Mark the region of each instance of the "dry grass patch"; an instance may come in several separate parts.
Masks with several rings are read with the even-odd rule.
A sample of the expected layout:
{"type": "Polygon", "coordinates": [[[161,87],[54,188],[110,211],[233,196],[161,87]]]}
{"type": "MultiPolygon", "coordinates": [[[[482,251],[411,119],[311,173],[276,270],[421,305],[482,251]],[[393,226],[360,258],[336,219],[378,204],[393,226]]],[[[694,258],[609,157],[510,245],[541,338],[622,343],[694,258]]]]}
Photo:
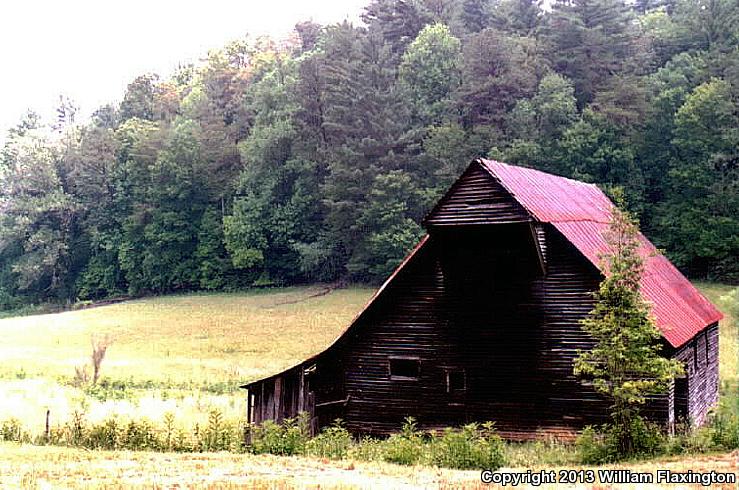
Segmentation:
{"type": "Polygon", "coordinates": [[[90,451],[53,447],[39,447],[0,443],[0,459],[4,463],[0,468],[0,487],[5,488],[266,488],[274,489],[293,488],[349,489],[360,488],[372,489],[377,488],[407,489],[422,488],[479,488],[479,473],[424,468],[402,467],[389,464],[342,461],[337,462],[297,457],[280,457],[268,455],[240,455],[225,453],[182,454],[117,451],[90,451]]]}
{"type": "MultiPolygon", "coordinates": [[[[259,456],[221,453],[183,454],[167,453],[92,451],[54,447],[39,447],[6,443],[0,443],[0,488],[196,488],[200,489],[221,488],[284,489],[290,488],[361,489],[387,488],[392,489],[488,489],[496,486],[481,484],[479,471],[460,471],[423,467],[406,467],[389,464],[352,461],[332,461],[298,457],[259,456]]],[[[737,453],[652,461],[636,464],[611,465],[607,467],[651,473],[662,468],[674,471],[737,472],[737,453]]],[[[560,488],[608,488],[608,486],[566,486],[545,485],[538,488],[550,490],[560,488]]],[[[619,489],[677,488],[673,486],[622,485],[619,489]]],[[[530,468],[534,470],[563,468],[543,465],[530,468]]],[[[526,471],[520,468],[507,468],[500,471],[526,471]]],[[[586,469],[586,467],[567,466],[568,469],[586,469]]]]}

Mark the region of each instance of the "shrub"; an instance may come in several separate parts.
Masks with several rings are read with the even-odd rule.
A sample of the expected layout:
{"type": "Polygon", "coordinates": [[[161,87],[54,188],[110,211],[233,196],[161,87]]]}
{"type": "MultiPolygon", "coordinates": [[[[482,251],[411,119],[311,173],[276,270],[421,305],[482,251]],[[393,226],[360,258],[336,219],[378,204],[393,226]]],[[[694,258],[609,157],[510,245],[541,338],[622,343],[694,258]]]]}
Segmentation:
{"type": "Polygon", "coordinates": [[[321,433],[306,443],[306,454],[313,456],[323,457],[331,459],[341,459],[345,458],[352,443],[352,436],[342,425],[342,421],[338,418],[333,425],[323,429],[321,433]]]}
{"type": "Polygon", "coordinates": [[[26,442],[30,441],[30,436],[24,431],[20,421],[15,418],[9,418],[0,425],[0,440],[16,442],[26,442]]]}
{"type": "Polygon", "coordinates": [[[407,417],[400,433],[391,435],[382,445],[382,459],[385,461],[405,465],[413,465],[422,461],[425,457],[425,445],[422,437],[417,429],[417,425],[413,417],[407,417]]]}
{"type": "Polygon", "coordinates": [[[639,416],[630,419],[630,424],[625,426],[617,425],[613,425],[612,436],[612,443],[615,444],[619,441],[629,438],[633,443],[633,451],[632,455],[641,456],[653,456],[659,454],[663,451],[666,436],[660,426],[650,422],[639,416]],[[623,434],[620,431],[628,432],[627,436],[623,434]]]}
{"type": "Polygon", "coordinates": [[[641,417],[637,416],[630,420],[628,425],[616,424],[605,424],[598,429],[591,426],[586,427],[578,437],[576,441],[576,445],[582,464],[600,464],[618,461],[627,457],[642,456],[653,456],[664,452],[668,443],[664,434],[658,426],[645,420],[641,417]],[[621,443],[626,437],[633,443],[632,450],[628,453],[623,453],[621,443]],[[623,433],[628,430],[628,434],[623,433]]]}
{"type": "Polygon", "coordinates": [[[422,441],[416,441],[409,439],[397,434],[393,434],[386,440],[382,443],[382,457],[383,461],[404,465],[413,465],[419,463],[422,458],[425,449],[422,441]]]}
{"type": "Polygon", "coordinates": [[[208,424],[203,431],[199,433],[198,444],[201,451],[216,451],[231,450],[237,443],[239,439],[239,435],[235,433],[233,425],[224,421],[221,411],[217,409],[212,409],[209,414],[208,424]]]}
{"type": "Polygon", "coordinates": [[[713,446],[719,449],[732,450],[739,449],[739,398],[735,397],[733,399],[726,397],[720,404],[718,408],[711,418],[710,423],[710,435],[713,446]]]}
{"type": "Polygon", "coordinates": [[[284,420],[283,424],[278,424],[272,421],[266,421],[262,425],[251,427],[252,437],[251,443],[248,449],[255,454],[259,454],[266,453],[278,455],[296,455],[304,453],[305,445],[309,438],[308,423],[307,414],[301,413],[298,417],[284,420]]]}
{"type": "Polygon", "coordinates": [[[504,444],[501,438],[496,434],[492,423],[487,423],[482,429],[476,424],[468,424],[458,430],[446,428],[440,436],[433,437],[432,446],[432,458],[434,463],[441,467],[460,469],[486,469],[495,470],[501,467],[504,461],[504,444]]]}
{"type": "Polygon", "coordinates": [[[111,417],[103,422],[102,424],[90,427],[85,442],[85,446],[95,449],[111,449],[109,450],[121,449],[124,445],[125,434],[124,429],[118,422],[117,417],[111,417]]]}
{"type": "Polygon", "coordinates": [[[195,449],[188,434],[185,430],[181,429],[177,429],[176,435],[173,440],[171,450],[181,452],[193,452],[195,449]]]}
{"type": "Polygon", "coordinates": [[[359,442],[354,444],[349,448],[347,456],[362,461],[383,461],[383,448],[384,442],[368,436],[364,436],[359,442]]]}
{"type": "Polygon", "coordinates": [[[575,444],[580,460],[584,464],[600,464],[612,461],[616,459],[616,455],[611,451],[615,448],[609,448],[604,434],[600,433],[592,426],[587,426],[579,435],[576,440],[575,444]]]}
{"type": "Polygon", "coordinates": [[[175,449],[176,441],[177,436],[175,432],[175,418],[173,413],[169,412],[166,412],[163,418],[164,426],[164,431],[162,443],[163,443],[163,449],[169,451],[178,450],[175,449]]]}
{"type": "Polygon", "coordinates": [[[519,442],[509,442],[505,444],[505,448],[506,464],[512,467],[521,466],[526,467],[530,467],[538,465],[557,466],[570,466],[576,464],[579,460],[577,452],[573,450],[572,445],[561,441],[552,437],[542,440],[525,441],[519,442]]]}
{"type": "Polygon", "coordinates": [[[711,450],[713,445],[711,439],[711,430],[707,427],[701,427],[693,430],[689,426],[681,425],[676,428],[674,435],[666,439],[663,451],[667,454],[674,455],[695,453],[699,453],[711,450]]]}
{"type": "Polygon", "coordinates": [[[84,444],[87,431],[85,415],[84,411],[75,410],[70,421],[66,425],[63,435],[65,436],[65,443],[74,446],[80,446],[84,444]]]}
{"type": "Polygon", "coordinates": [[[127,382],[123,380],[115,380],[101,379],[97,383],[84,386],[84,392],[86,395],[101,401],[112,400],[121,400],[130,398],[132,394],[129,386],[127,382]]]}
{"type": "Polygon", "coordinates": [[[123,442],[123,448],[131,450],[160,450],[162,446],[156,430],[148,420],[144,419],[139,421],[130,420],[124,429],[123,442]]]}

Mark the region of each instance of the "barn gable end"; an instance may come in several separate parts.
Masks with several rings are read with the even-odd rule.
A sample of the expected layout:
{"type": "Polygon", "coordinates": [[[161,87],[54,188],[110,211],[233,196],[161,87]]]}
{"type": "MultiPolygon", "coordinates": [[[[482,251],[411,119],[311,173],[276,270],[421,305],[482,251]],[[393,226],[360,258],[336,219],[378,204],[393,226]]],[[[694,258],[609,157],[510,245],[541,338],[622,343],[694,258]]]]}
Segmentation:
{"type": "Polygon", "coordinates": [[[468,168],[427,216],[424,220],[424,225],[428,228],[443,226],[480,225],[528,222],[533,220],[529,214],[480,164],[472,164],[468,168]]]}

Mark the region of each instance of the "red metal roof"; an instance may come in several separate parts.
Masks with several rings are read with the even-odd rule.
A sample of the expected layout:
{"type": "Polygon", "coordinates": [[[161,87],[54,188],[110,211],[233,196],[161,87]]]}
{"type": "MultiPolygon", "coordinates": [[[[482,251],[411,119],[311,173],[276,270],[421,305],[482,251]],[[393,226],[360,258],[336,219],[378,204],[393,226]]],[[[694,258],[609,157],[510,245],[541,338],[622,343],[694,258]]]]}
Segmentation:
{"type": "MultiPolygon", "coordinates": [[[[598,269],[605,273],[601,258],[609,249],[604,234],[607,230],[613,204],[597,186],[531,169],[514,166],[491,160],[481,160],[482,164],[534,218],[542,222],[550,223],[560,232],[598,269]]],[[[652,305],[652,312],[657,326],[667,341],[674,347],[679,347],[709,325],[721,319],[723,315],[661,254],[647,238],[640,234],[642,245],[640,253],[645,259],[645,269],[641,284],[642,297],[652,305]]]]}

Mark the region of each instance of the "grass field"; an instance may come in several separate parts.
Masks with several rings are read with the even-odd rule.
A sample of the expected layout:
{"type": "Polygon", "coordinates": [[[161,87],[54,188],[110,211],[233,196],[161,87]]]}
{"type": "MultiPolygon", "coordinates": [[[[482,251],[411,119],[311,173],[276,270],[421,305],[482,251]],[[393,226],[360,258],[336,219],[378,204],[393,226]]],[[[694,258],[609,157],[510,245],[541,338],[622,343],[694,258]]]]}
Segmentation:
{"type": "Polygon", "coordinates": [[[0,421],[15,417],[34,435],[43,430],[47,408],[51,413],[52,424],[66,422],[75,411],[84,412],[88,421],[96,422],[112,415],[131,418],[143,417],[159,423],[166,413],[176,413],[179,423],[187,429],[206,420],[210,408],[217,408],[230,420],[242,419],[245,412],[245,395],[237,386],[257,377],[279,371],[322,349],[334,339],[367,301],[374,290],[366,288],[348,288],[315,297],[322,290],[319,286],[232,294],[195,294],[152,298],[63,313],[1,319],[0,324],[0,397],[0,421]],[[90,364],[91,336],[109,334],[113,341],[102,364],[102,381],[119,388],[93,396],[73,384],[76,367],[90,364]]]}
{"type": "MultiPolygon", "coordinates": [[[[411,489],[420,488],[478,490],[503,487],[481,484],[479,471],[461,471],[424,467],[409,467],[390,464],[352,461],[333,461],[296,457],[260,456],[224,453],[183,454],[116,451],[83,451],[70,448],[26,446],[0,442],[0,487],[31,489],[56,488],[115,489],[190,488],[207,489],[226,488],[273,489],[305,488],[316,489],[411,489]]],[[[680,472],[737,472],[737,455],[717,454],[686,458],[672,458],[627,465],[609,465],[604,468],[627,469],[632,471],[654,473],[657,468],[680,472]]],[[[652,485],[586,486],[557,484],[535,487],[547,490],[566,488],[645,490],[656,488],[679,490],[698,487],[679,485],[652,485]]],[[[502,468],[501,472],[552,469],[550,465],[532,465],[525,468],[502,468]]],[[[736,485],[713,485],[713,489],[736,490],[736,485]]],[[[581,466],[557,466],[556,469],[589,469],[581,466]]]]}
{"type": "Polygon", "coordinates": [[[696,283],[697,286],[705,296],[715,304],[724,313],[725,317],[720,323],[720,354],[720,378],[722,382],[734,387],[739,386],[739,323],[733,315],[739,313],[739,304],[735,304],[739,299],[739,293],[729,296],[735,288],[728,285],[709,283],[696,283]]]}
{"type": "Polygon", "coordinates": [[[0,377],[61,377],[74,375],[74,367],[86,363],[90,354],[90,341],[93,334],[110,334],[114,341],[106,356],[103,368],[107,377],[175,384],[187,383],[242,382],[282,369],[325,347],[364,305],[373,291],[367,288],[339,289],[327,295],[311,298],[321,288],[288,288],[276,292],[268,290],[234,294],[195,294],[144,299],[77,311],[0,320],[0,358],[6,360],[0,368],[0,377]]]}
{"type": "MultiPolygon", "coordinates": [[[[304,287],[230,294],[193,294],[144,299],[84,310],[0,319],[0,422],[16,417],[32,436],[42,434],[46,410],[51,410],[52,425],[64,423],[78,410],[93,422],[112,416],[133,419],[144,417],[156,423],[167,413],[176,413],[178,424],[185,428],[204,423],[210,409],[218,408],[229,421],[244,418],[244,397],[238,385],[289,366],[326,347],[364,306],[374,290],[367,288],[340,289],[318,297],[321,287],[304,287]],[[91,335],[110,335],[113,340],[102,366],[102,380],[114,387],[102,394],[74,385],[75,368],[89,363],[91,335]]],[[[301,458],[282,458],[221,453],[189,454],[106,452],[1,443],[0,448],[0,487],[110,487],[171,487],[186,481],[201,488],[219,488],[226,485],[254,488],[340,488],[403,487],[479,488],[479,473],[400,467],[381,463],[325,462],[301,458]]],[[[721,380],[733,391],[739,383],[739,341],[737,325],[730,314],[730,285],[699,284],[700,289],[728,315],[721,325],[721,380]]],[[[736,456],[722,455],[670,462],[684,469],[736,467],[736,456]]],[[[512,454],[509,460],[512,465],[530,466],[533,457],[525,451],[512,454]]],[[[566,457],[549,465],[569,463],[566,457]]]]}

